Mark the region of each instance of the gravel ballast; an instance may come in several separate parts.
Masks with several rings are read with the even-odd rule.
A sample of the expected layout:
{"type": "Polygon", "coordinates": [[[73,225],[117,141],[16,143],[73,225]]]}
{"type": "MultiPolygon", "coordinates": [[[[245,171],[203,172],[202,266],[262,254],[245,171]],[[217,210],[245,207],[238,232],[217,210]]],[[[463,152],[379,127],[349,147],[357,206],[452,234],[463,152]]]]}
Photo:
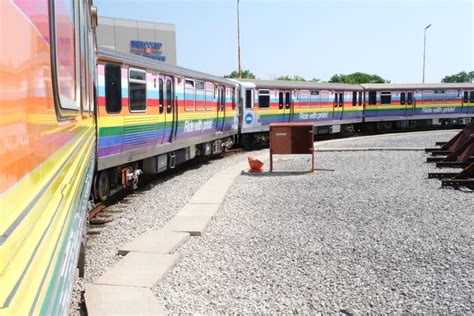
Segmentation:
{"type": "MultiPolygon", "coordinates": [[[[432,165],[425,163],[426,153],[413,151],[371,152],[317,152],[316,161],[317,171],[313,174],[280,173],[256,175],[244,174],[237,178],[209,231],[201,237],[194,237],[178,250],[180,258],[177,265],[153,291],[171,313],[346,313],[472,313],[472,257],[473,197],[471,193],[440,188],[440,180],[427,179],[427,173],[437,169],[432,165]]],[[[382,137],[351,139],[329,143],[323,148],[338,147],[432,147],[435,141],[446,141],[457,132],[449,131],[409,135],[389,135],[382,137]]],[[[309,156],[276,156],[275,170],[304,170],[310,167],[309,156]]],[[[149,197],[150,206],[160,202],[157,195],[149,197]]],[[[241,161],[244,157],[231,158],[241,161]]]]}

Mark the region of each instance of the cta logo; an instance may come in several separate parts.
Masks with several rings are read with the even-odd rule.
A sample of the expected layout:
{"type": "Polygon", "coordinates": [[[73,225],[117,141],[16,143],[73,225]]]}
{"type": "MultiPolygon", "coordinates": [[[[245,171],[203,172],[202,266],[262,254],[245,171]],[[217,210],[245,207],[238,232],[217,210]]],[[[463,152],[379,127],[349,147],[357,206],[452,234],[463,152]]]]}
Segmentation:
{"type": "Polygon", "coordinates": [[[253,117],[251,113],[247,113],[245,117],[245,121],[247,124],[251,124],[253,120],[253,117]]]}

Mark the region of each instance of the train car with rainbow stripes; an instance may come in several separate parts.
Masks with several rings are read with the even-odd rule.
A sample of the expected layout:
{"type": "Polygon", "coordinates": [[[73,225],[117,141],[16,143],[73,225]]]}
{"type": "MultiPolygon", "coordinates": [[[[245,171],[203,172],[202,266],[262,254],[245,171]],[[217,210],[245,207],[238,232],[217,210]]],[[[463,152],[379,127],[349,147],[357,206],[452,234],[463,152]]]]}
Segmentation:
{"type": "Polygon", "coordinates": [[[357,128],[368,129],[377,128],[408,127],[447,124],[467,123],[474,115],[473,107],[474,103],[474,83],[432,84],[349,84],[247,79],[239,79],[242,104],[240,120],[240,135],[244,144],[259,142],[266,139],[270,123],[279,122],[313,122],[317,133],[338,133],[342,131],[352,131],[357,128]]]}
{"type": "Polygon", "coordinates": [[[97,121],[97,172],[94,183],[94,195],[97,200],[103,201],[114,192],[130,186],[136,186],[139,173],[156,174],[198,156],[218,154],[234,145],[238,130],[237,82],[180,67],[168,65],[139,56],[103,50],[98,52],[97,121]]]}
{"type": "Polygon", "coordinates": [[[0,164],[0,315],[21,315],[34,314],[55,315],[67,313],[82,239],[84,234],[86,210],[89,198],[95,162],[95,134],[94,103],[95,58],[94,28],[96,24],[95,10],[89,0],[74,1],[70,0],[1,0],[0,5],[0,36],[2,43],[0,54],[0,164]]]}
{"type": "Polygon", "coordinates": [[[365,89],[367,103],[364,108],[364,122],[409,121],[425,121],[426,125],[434,124],[454,122],[474,117],[474,83],[427,83],[425,84],[364,84],[360,85],[365,89]]]}
{"type": "Polygon", "coordinates": [[[363,121],[363,89],[360,85],[308,82],[240,79],[241,85],[241,97],[243,102],[241,114],[241,135],[244,142],[249,142],[258,135],[264,135],[268,131],[270,122],[314,122],[316,132],[337,133],[341,131],[341,126],[350,126],[363,121]]]}

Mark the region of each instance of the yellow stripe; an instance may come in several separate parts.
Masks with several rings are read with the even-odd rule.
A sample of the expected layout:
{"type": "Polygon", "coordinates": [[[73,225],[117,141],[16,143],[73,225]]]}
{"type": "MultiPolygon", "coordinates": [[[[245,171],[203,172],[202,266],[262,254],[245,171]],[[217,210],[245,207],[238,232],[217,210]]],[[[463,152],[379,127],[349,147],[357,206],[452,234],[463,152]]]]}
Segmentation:
{"type": "MultiPolygon", "coordinates": [[[[25,192],[29,192],[33,197],[46,182],[66,160],[71,153],[73,159],[67,162],[64,170],[53,182],[37,202],[35,206],[6,242],[0,249],[0,285],[0,306],[1,306],[20,277],[44,230],[51,219],[63,195],[65,200],[59,210],[64,210],[75,197],[72,193],[81,184],[74,166],[81,164],[81,168],[87,168],[89,161],[81,158],[81,153],[88,151],[90,155],[94,149],[94,130],[92,124],[92,120],[88,120],[86,128],[75,140],[67,144],[53,155],[27,178],[32,178],[38,181],[24,181],[1,198],[2,219],[4,211],[7,215],[13,214],[17,216],[23,208],[13,203],[14,201],[24,200],[25,192]],[[83,139],[88,140],[81,148],[77,148],[83,139]]],[[[54,217],[54,222],[48,232],[45,240],[38,251],[40,255],[36,256],[14,300],[21,306],[29,307],[33,301],[36,294],[36,290],[39,285],[51,255],[53,245],[59,237],[59,231],[67,213],[61,211],[54,217]]],[[[9,310],[14,313],[22,311],[15,309],[9,310]]],[[[6,226],[2,220],[2,232],[6,226]]],[[[28,204],[25,201],[22,205],[28,204]]]]}

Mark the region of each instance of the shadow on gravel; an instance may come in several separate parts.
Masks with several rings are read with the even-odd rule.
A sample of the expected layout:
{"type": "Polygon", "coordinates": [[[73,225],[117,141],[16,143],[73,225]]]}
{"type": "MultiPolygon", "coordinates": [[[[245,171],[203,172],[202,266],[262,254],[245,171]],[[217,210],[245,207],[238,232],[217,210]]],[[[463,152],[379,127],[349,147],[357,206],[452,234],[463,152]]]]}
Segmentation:
{"type": "Polygon", "coordinates": [[[241,175],[247,176],[266,177],[272,177],[291,176],[295,176],[312,175],[316,176],[318,172],[333,172],[336,170],[332,169],[320,169],[316,168],[314,172],[305,170],[297,170],[293,171],[291,170],[277,171],[269,172],[267,171],[259,173],[257,172],[242,171],[241,175]]]}

